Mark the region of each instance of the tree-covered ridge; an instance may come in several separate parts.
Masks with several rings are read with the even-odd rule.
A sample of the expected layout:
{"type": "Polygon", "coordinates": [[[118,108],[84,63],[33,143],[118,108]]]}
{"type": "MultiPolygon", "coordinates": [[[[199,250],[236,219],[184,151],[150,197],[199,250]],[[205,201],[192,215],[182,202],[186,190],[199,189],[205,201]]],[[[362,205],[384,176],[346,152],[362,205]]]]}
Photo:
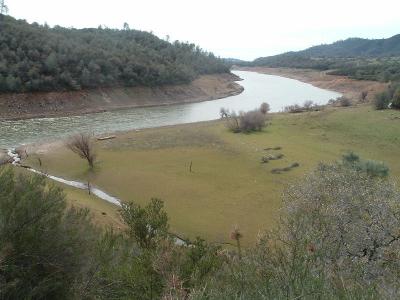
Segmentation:
{"type": "Polygon", "coordinates": [[[327,57],[372,57],[395,56],[400,56],[400,34],[386,39],[374,39],[352,38],[335,42],[331,44],[315,46],[299,52],[308,56],[327,57]]]}
{"type": "Polygon", "coordinates": [[[377,39],[373,40],[357,38],[352,38],[326,45],[315,46],[298,52],[289,52],[273,56],[256,58],[253,62],[246,63],[248,65],[274,67],[303,68],[308,68],[320,70],[334,70],[332,74],[349,76],[356,79],[387,81],[393,81],[400,80],[400,34],[387,39],[377,39]]]}
{"type": "Polygon", "coordinates": [[[288,64],[296,62],[302,58],[303,60],[302,64],[310,63],[309,60],[317,58],[323,58],[327,59],[338,58],[368,58],[400,56],[400,34],[387,39],[373,39],[351,38],[335,42],[331,44],[326,44],[315,46],[296,52],[289,52],[273,56],[256,58],[253,63],[260,65],[263,64],[281,64],[286,63],[288,64]]]}
{"type": "Polygon", "coordinates": [[[166,84],[187,83],[202,74],[207,74],[229,72],[228,68],[222,60],[192,44],[175,41],[171,43],[161,39],[150,33],[131,29],[125,23],[124,30],[104,28],[78,29],[58,27],[50,28],[46,25],[32,24],[3,15],[0,24],[0,92],[56,91],[61,90],[76,90],[87,88],[121,86],[136,86],[140,85],[151,86],[166,84]]]}

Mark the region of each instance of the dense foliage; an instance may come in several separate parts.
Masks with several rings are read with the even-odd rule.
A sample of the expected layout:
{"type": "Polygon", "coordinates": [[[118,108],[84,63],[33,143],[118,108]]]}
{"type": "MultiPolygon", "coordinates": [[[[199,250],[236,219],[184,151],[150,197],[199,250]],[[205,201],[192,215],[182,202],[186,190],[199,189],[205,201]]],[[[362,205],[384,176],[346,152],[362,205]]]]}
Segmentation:
{"type": "Polygon", "coordinates": [[[379,110],[388,109],[386,108],[400,109],[400,82],[394,82],[390,84],[386,90],[382,92],[375,95],[375,99],[374,104],[376,109],[379,110]]]}
{"type": "Polygon", "coordinates": [[[151,33],[129,29],[126,23],[123,30],[105,28],[89,29],[82,29],[64,28],[57,26],[50,28],[46,25],[32,24],[3,15],[0,20],[0,92],[52,91],[57,90],[78,90],[84,88],[119,86],[134,86],[141,85],[152,86],[166,84],[187,83],[201,74],[229,72],[228,68],[222,60],[194,45],[176,41],[172,43],[158,38],[151,33]]]}
{"type": "Polygon", "coordinates": [[[163,202],[153,198],[147,206],[141,207],[132,203],[124,204],[121,209],[121,218],[125,225],[125,229],[119,233],[98,228],[91,223],[89,211],[67,206],[62,189],[48,183],[43,176],[15,176],[12,169],[2,167],[0,171],[0,299],[142,299],[174,299],[173,294],[182,297],[188,294],[188,290],[199,287],[202,281],[222,265],[222,258],[217,255],[221,247],[209,245],[203,240],[199,238],[192,242],[190,247],[177,245],[172,237],[168,233],[168,218],[163,209],[163,202]]]}
{"type": "Polygon", "coordinates": [[[400,34],[399,34],[386,39],[373,39],[351,38],[335,42],[331,44],[315,46],[299,52],[308,56],[317,57],[363,57],[400,56],[400,34]]]}
{"type": "Polygon", "coordinates": [[[260,235],[255,247],[247,250],[241,259],[229,259],[218,275],[210,279],[205,288],[194,293],[193,299],[397,299],[400,293],[399,278],[399,263],[400,237],[398,229],[400,225],[400,193],[393,184],[380,177],[371,177],[367,172],[352,167],[347,160],[345,163],[323,164],[300,182],[290,185],[284,194],[282,214],[276,230],[260,235]]]}
{"type": "Polygon", "coordinates": [[[399,272],[400,234],[400,193],[387,177],[388,169],[382,163],[364,160],[354,153],[347,153],[342,161],[331,164],[322,164],[315,170],[287,188],[284,194],[280,220],[273,231],[261,233],[254,248],[242,249],[239,242],[243,235],[237,227],[231,233],[232,244],[224,248],[209,244],[199,238],[188,244],[177,244],[168,232],[168,218],[163,209],[163,202],[154,198],[144,207],[131,203],[122,204],[121,218],[125,224],[121,233],[96,228],[91,222],[87,211],[67,207],[62,190],[47,183],[43,177],[14,176],[11,168],[0,169],[0,297],[6,299],[207,299],[394,299],[400,296],[399,272]]]}
{"type": "Polygon", "coordinates": [[[400,34],[387,39],[380,39],[372,40],[357,38],[352,38],[327,45],[316,46],[297,52],[290,52],[273,56],[256,58],[253,62],[246,63],[238,62],[238,64],[256,66],[280,67],[297,68],[307,68],[319,70],[333,70],[329,74],[338,75],[344,75],[355,79],[366,80],[391,81],[396,80],[400,80],[400,34]]]}
{"type": "Polygon", "coordinates": [[[86,283],[93,269],[98,231],[91,224],[86,210],[66,209],[64,195],[60,189],[53,186],[46,187],[44,179],[40,177],[30,177],[20,176],[15,179],[11,169],[0,169],[0,299],[67,299],[84,291],[86,283]]]}

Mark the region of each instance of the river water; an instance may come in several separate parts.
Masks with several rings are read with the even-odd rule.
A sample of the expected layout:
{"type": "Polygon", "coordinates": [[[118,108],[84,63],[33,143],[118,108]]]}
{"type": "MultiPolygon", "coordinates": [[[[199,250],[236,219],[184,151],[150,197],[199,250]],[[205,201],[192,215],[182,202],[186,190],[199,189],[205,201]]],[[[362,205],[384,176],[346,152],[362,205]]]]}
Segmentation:
{"type": "Polygon", "coordinates": [[[269,102],[272,112],[277,112],[282,110],[284,106],[297,103],[301,104],[308,100],[324,105],[330,99],[340,97],[339,93],[321,89],[299,81],[282,77],[243,71],[234,71],[234,73],[244,79],[238,83],[244,87],[244,92],[238,95],[216,100],[197,103],[152,107],[126,109],[100,113],[96,113],[79,116],[48,118],[42,118],[13,121],[0,121],[0,148],[11,148],[24,144],[57,140],[78,132],[90,132],[96,134],[100,134],[126,130],[154,127],[212,120],[219,118],[219,112],[221,107],[236,111],[247,111],[259,107],[262,102],[269,102]]]}

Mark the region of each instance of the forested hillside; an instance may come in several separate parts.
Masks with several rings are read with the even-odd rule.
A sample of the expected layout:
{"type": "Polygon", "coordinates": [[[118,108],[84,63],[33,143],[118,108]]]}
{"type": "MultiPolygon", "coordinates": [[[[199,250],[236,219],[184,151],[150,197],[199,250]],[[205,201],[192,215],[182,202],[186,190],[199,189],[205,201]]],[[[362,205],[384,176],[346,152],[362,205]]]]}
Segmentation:
{"type": "Polygon", "coordinates": [[[35,23],[29,24],[23,20],[17,20],[9,16],[1,16],[0,33],[0,92],[58,91],[65,90],[77,90],[88,88],[122,86],[153,86],[167,84],[186,83],[191,81],[199,75],[206,74],[229,72],[228,68],[222,60],[194,45],[177,41],[173,43],[160,39],[151,33],[130,29],[126,23],[123,30],[105,28],[89,29],[81,29],[65,28],[57,26],[53,28],[35,23]]]}
{"type": "Polygon", "coordinates": [[[330,73],[340,75],[346,75],[356,79],[363,79],[385,81],[396,80],[400,80],[400,34],[387,39],[377,39],[373,40],[357,38],[352,38],[326,45],[315,46],[298,52],[289,52],[273,56],[256,58],[253,62],[247,63],[247,65],[274,67],[303,68],[308,68],[320,70],[335,70],[330,73]]]}
{"type": "Polygon", "coordinates": [[[299,54],[303,54],[308,56],[321,57],[372,57],[395,56],[400,56],[400,34],[386,39],[373,39],[351,38],[344,40],[335,42],[331,44],[315,46],[299,52],[299,54]]]}

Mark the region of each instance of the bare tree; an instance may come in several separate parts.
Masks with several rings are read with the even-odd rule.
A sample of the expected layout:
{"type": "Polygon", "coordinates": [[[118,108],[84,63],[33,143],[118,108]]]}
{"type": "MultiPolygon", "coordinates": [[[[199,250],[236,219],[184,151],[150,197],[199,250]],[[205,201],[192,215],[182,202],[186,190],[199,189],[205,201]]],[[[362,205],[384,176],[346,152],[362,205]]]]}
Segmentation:
{"type": "Polygon", "coordinates": [[[93,143],[91,135],[82,133],[79,134],[74,136],[73,136],[67,144],[67,146],[70,150],[79,155],[82,159],[86,159],[91,169],[92,168],[93,168],[97,156],[95,152],[93,143]]]}
{"type": "Polygon", "coordinates": [[[360,100],[363,104],[364,103],[367,101],[368,91],[362,91],[360,95],[360,100]]]}

